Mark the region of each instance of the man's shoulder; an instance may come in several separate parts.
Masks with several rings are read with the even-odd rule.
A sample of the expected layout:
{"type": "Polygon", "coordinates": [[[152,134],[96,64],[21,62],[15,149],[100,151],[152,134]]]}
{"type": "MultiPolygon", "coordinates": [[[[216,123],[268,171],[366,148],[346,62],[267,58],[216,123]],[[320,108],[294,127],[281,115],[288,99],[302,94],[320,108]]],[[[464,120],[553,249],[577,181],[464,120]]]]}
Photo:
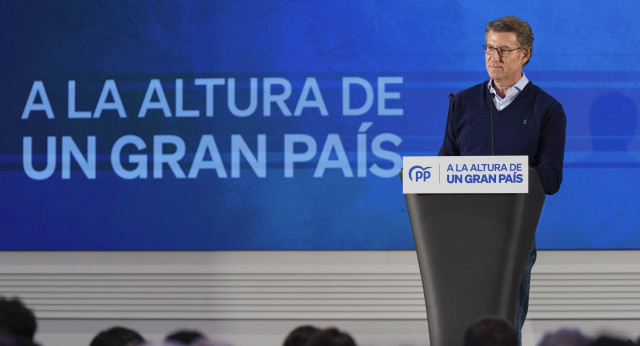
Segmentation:
{"type": "Polygon", "coordinates": [[[543,89],[536,85],[531,82],[529,82],[526,88],[528,88],[531,94],[536,100],[537,102],[541,102],[550,104],[554,104],[561,105],[559,101],[545,91],[543,89]]]}
{"type": "Polygon", "coordinates": [[[456,97],[464,98],[474,96],[480,94],[481,94],[485,91],[489,89],[487,89],[488,80],[483,82],[475,85],[466,89],[459,91],[456,95],[456,97]]]}

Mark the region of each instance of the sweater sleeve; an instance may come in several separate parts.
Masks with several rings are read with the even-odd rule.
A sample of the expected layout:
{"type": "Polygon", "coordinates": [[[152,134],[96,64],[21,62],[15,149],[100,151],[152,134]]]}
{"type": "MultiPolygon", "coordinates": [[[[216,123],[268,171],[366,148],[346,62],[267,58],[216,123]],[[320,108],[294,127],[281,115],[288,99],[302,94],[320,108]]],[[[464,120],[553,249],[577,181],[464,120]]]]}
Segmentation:
{"type": "Polygon", "coordinates": [[[460,152],[459,148],[457,144],[455,127],[453,122],[454,118],[454,114],[455,106],[453,100],[450,100],[447,117],[444,137],[443,144],[439,151],[438,156],[459,156],[460,152]]]}
{"type": "Polygon", "coordinates": [[[540,178],[545,193],[549,195],[555,194],[559,190],[562,180],[565,143],[566,133],[566,116],[560,103],[556,101],[551,106],[548,111],[548,115],[542,125],[537,152],[533,161],[533,167],[537,172],[540,178]]]}

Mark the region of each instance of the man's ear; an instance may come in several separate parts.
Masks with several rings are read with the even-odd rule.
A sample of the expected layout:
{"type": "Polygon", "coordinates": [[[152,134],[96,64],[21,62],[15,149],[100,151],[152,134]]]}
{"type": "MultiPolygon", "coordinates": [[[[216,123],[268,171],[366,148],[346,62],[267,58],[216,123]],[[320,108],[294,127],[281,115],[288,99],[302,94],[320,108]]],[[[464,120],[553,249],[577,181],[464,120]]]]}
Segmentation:
{"type": "Polygon", "coordinates": [[[530,59],[531,55],[531,49],[523,49],[522,52],[521,62],[523,65],[527,63],[530,59]]]}

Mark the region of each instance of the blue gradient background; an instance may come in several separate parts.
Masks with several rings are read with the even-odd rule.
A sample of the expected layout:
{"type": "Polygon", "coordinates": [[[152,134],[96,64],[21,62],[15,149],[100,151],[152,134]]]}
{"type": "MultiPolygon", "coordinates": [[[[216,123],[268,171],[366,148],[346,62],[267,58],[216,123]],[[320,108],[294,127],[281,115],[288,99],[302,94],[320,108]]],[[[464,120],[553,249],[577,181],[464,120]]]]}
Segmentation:
{"type": "MultiPolygon", "coordinates": [[[[319,153],[310,165],[297,165],[294,179],[283,178],[282,159],[284,133],[299,133],[313,135],[320,149],[328,133],[339,133],[355,172],[355,146],[357,131],[362,122],[372,122],[369,138],[387,131],[404,139],[396,151],[402,155],[433,155],[438,151],[444,129],[448,94],[487,80],[482,51],[486,21],[513,14],[530,22],[535,38],[532,61],[524,68],[528,78],[562,102],[568,121],[564,181],[559,194],[548,197],[536,236],[539,249],[640,249],[640,137],[638,107],[640,96],[640,2],[623,0],[606,2],[542,1],[517,5],[509,1],[402,1],[337,1],[85,2],[79,1],[2,3],[0,29],[0,250],[223,250],[414,249],[399,178],[345,178],[340,170],[328,169],[322,178],[312,178],[319,153]],[[137,134],[150,145],[153,134],[172,134],[184,138],[192,155],[201,134],[213,134],[229,173],[230,134],[241,134],[252,148],[259,133],[268,135],[268,177],[258,179],[245,163],[241,178],[220,179],[212,172],[201,171],[198,179],[177,179],[165,170],[165,178],[127,181],[115,175],[109,164],[109,150],[116,139],[125,134],[137,134]],[[331,115],[324,118],[311,109],[299,117],[285,117],[276,111],[270,118],[257,114],[244,119],[232,116],[219,96],[214,118],[166,119],[157,111],[149,112],[144,120],[136,117],[150,78],[160,78],[172,109],[174,79],[185,79],[185,109],[203,108],[204,93],[193,88],[193,79],[203,77],[238,78],[284,77],[295,86],[288,107],[293,110],[305,77],[316,77],[331,115]],[[35,147],[43,151],[46,136],[72,136],[81,144],[90,135],[98,136],[99,159],[97,179],[91,181],[76,169],[69,180],[61,180],[59,166],[52,178],[38,182],[27,177],[22,168],[22,136],[33,136],[35,147]],[[349,75],[375,81],[378,76],[402,76],[401,98],[391,104],[405,110],[402,117],[379,117],[372,111],[357,117],[341,116],[340,80],[349,75]],[[121,120],[112,112],[90,120],[66,120],[67,80],[77,80],[77,109],[93,110],[105,79],[115,79],[129,117],[121,120]],[[28,120],[19,120],[34,80],[43,80],[57,119],[51,121],[35,114],[28,120]]],[[[368,163],[389,164],[370,155],[368,163]]]]}

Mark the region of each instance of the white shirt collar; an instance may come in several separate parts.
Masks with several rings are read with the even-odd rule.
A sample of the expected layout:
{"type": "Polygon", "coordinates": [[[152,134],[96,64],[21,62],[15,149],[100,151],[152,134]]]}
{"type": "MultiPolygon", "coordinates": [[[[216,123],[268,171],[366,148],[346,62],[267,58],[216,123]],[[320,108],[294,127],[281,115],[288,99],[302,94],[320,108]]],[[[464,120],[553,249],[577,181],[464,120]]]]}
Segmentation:
{"type": "MultiPolygon", "coordinates": [[[[512,86],[507,92],[505,99],[508,98],[510,94],[515,92],[515,94],[516,94],[524,88],[529,81],[524,72],[522,72],[522,76],[517,83],[512,86]]],[[[496,96],[496,98],[501,99],[497,94],[495,90],[492,85],[493,81],[494,80],[490,79],[488,84],[488,88],[490,92],[496,96]]]]}
{"type": "Polygon", "coordinates": [[[492,80],[489,81],[488,86],[489,91],[494,95],[493,100],[495,107],[500,111],[504,109],[512,103],[517,96],[522,91],[529,81],[523,72],[521,79],[513,86],[507,90],[507,93],[504,99],[497,95],[495,90],[492,85],[492,80]]]}

